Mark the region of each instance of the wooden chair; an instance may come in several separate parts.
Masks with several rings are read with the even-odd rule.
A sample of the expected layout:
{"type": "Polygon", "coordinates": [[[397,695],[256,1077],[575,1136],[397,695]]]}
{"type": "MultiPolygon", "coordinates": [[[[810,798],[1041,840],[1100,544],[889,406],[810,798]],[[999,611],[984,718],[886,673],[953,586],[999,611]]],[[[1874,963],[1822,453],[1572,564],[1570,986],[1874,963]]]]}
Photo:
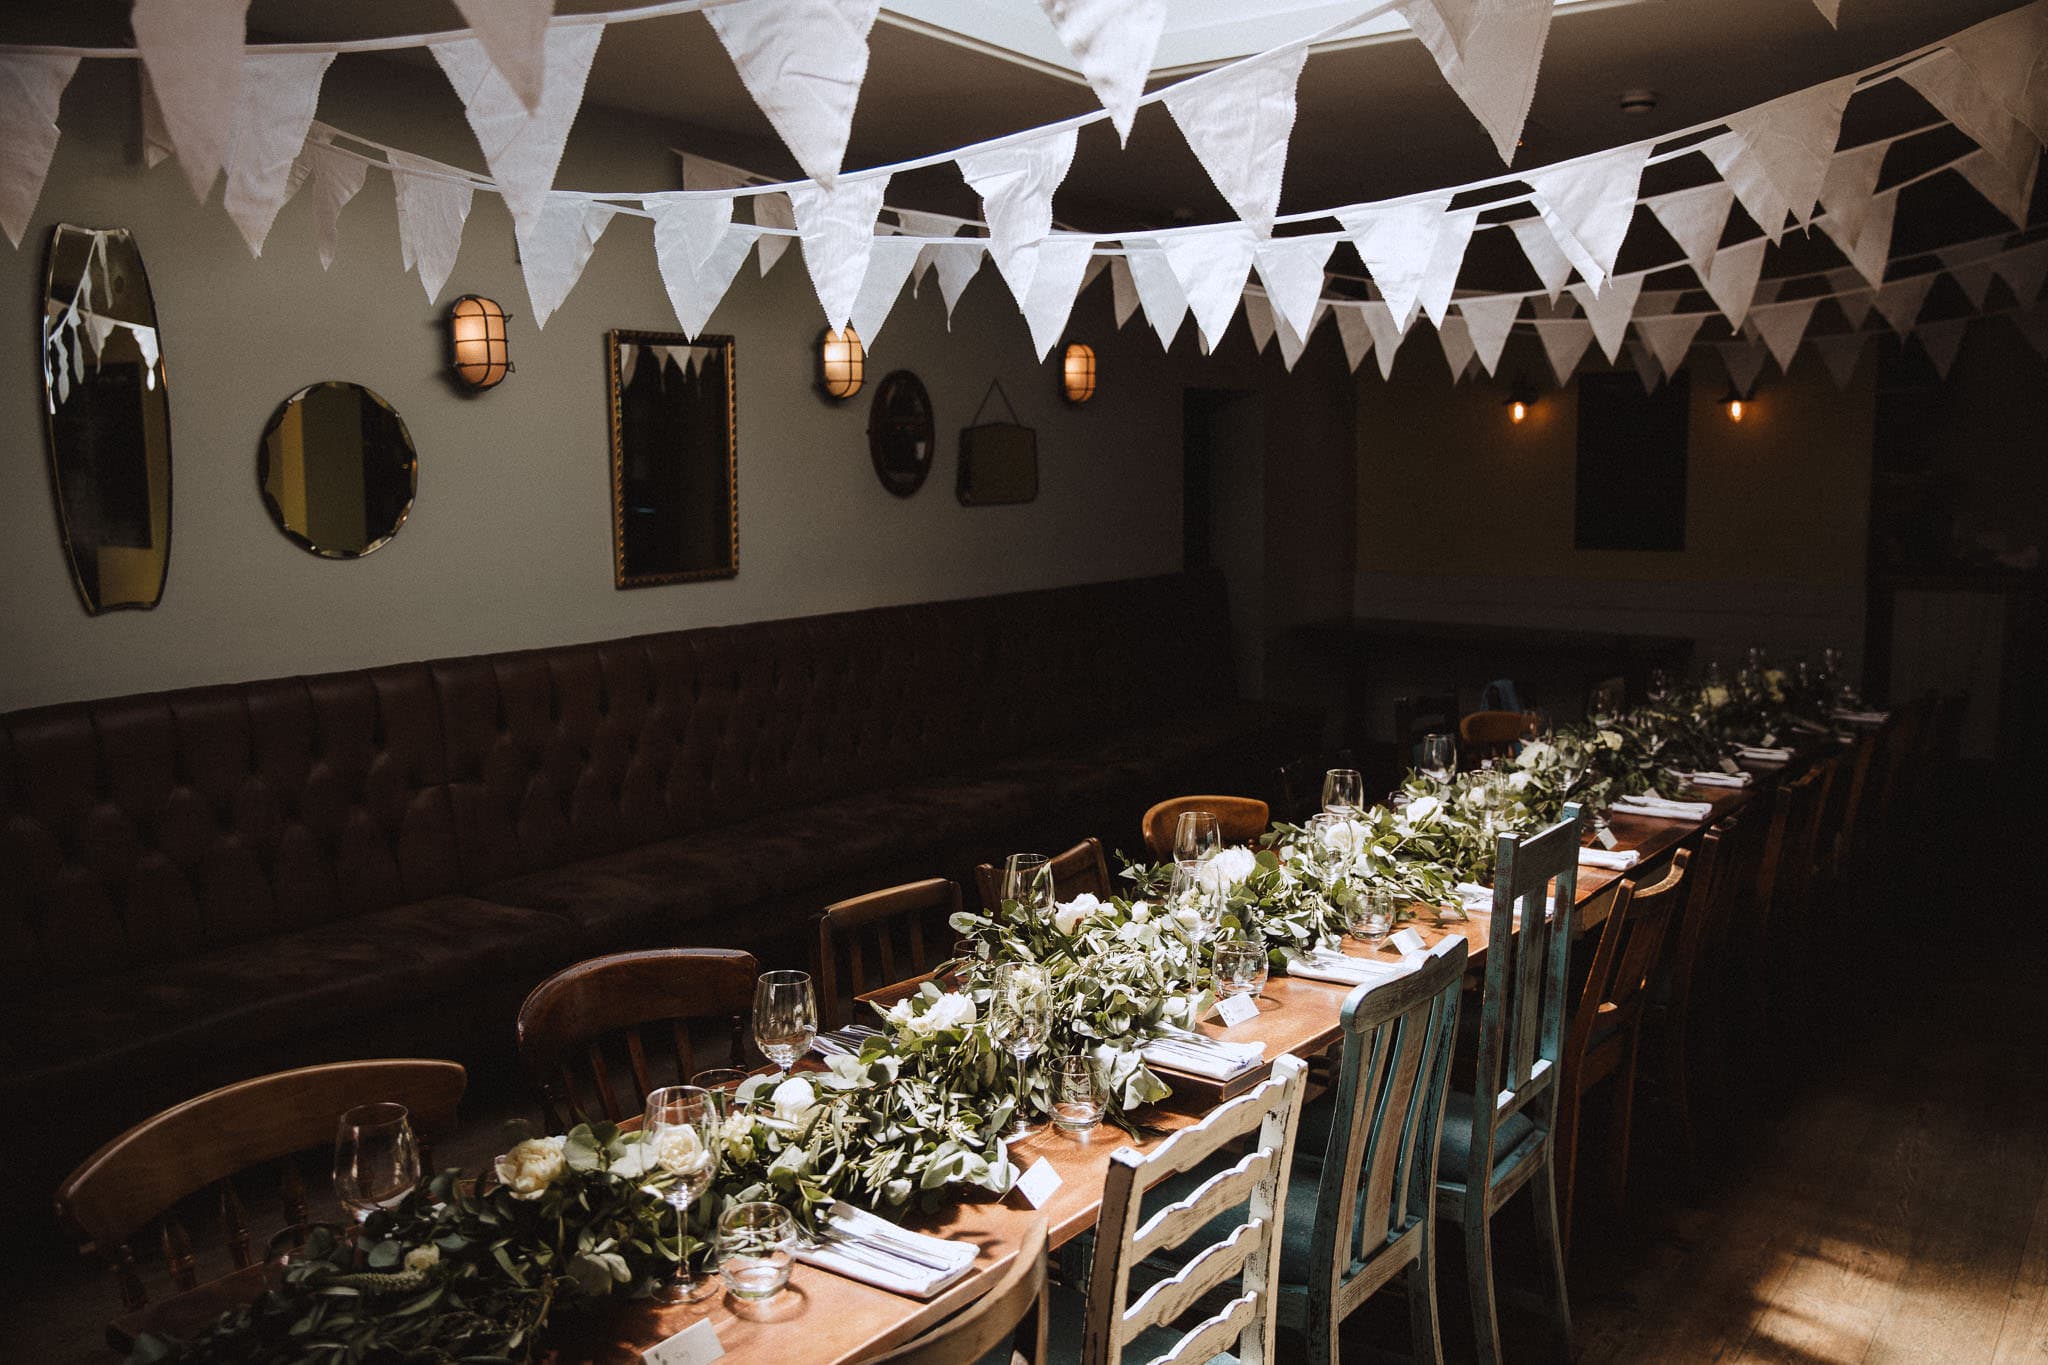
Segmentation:
{"type": "Polygon", "coordinates": [[[1120,1365],[1127,1347],[1137,1345],[1144,1359],[1204,1363],[1227,1349],[1248,1365],[1275,1365],[1277,1284],[1281,1225],[1307,1070],[1301,1059],[1284,1055],[1274,1060],[1271,1078],[1247,1093],[1222,1104],[1195,1126],[1180,1130],[1147,1155],[1122,1147],[1112,1153],[1095,1234],[1095,1251],[1086,1305],[1083,1365],[1120,1365]],[[1238,1161],[1141,1221],[1142,1197],[1164,1181],[1192,1169],[1236,1139],[1248,1139],[1248,1149],[1238,1161]],[[1228,1228],[1227,1234],[1180,1258],[1180,1269],[1147,1286],[1132,1301],[1132,1272],[1151,1255],[1180,1247],[1195,1235],[1219,1236],[1214,1219],[1228,1228]],[[1226,1305],[1184,1332],[1174,1323],[1209,1293],[1238,1280],[1226,1305]]]}
{"type": "Polygon", "coordinates": [[[1555,1353],[1562,1359],[1570,1356],[1571,1328],[1556,1191],[1554,1132],[1563,1046],[1579,843],[1579,807],[1568,804],[1562,821],[1534,835],[1500,837],[1485,968],[1474,1092],[1453,1094],[1447,1103],[1437,1191],[1437,1215],[1463,1226],[1476,1350],[1483,1363],[1501,1359],[1492,1258],[1490,1221],[1509,1198],[1526,1186],[1532,1197],[1555,1353]]]}
{"type": "MultiPolygon", "coordinates": [[[[709,1066],[741,1066],[745,1021],[751,1010],[758,969],[752,954],[729,949],[681,948],[629,952],[591,959],[564,969],[536,986],[519,1009],[516,1040],[522,1069],[541,1102],[551,1131],[564,1131],[579,1113],[616,1122],[639,1115],[648,1091],[666,1084],[686,1083],[700,1068],[694,1044],[701,1035],[727,1044],[709,1066]],[[651,1069],[643,1027],[659,1024],[673,1066],[673,1080],[651,1069]],[[631,1088],[623,1105],[615,1086],[607,1047],[623,1041],[631,1088]],[[585,1104],[586,1093],[594,1094],[598,1109],[585,1104]]],[[[665,1043],[652,1042],[658,1060],[665,1043]]]]}
{"type": "Polygon", "coordinates": [[[1437,1362],[1443,1358],[1437,1308],[1434,1214],[1439,1145],[1467,954],[1463,937],[1440,940],[1422,970],[1385,984],[1361,986],[1345,999],[1340,1018],[1342,1042],[1328,1143],[1323,1152],[1300,1152],[1283,1235],[1285,1289],[1306,1280],[1308,1360],[1323,1365],[1337,1365],[1339,1325],[1404,1270],[1414,1358],[1437,1362]]]}
{"type": "Polygon", "coordinates": [[[1267,802],[1253,798],[1216,795],[1202,795],[1174,798],[1154,804],[1143,816],[1141,827],[1143,842],[1156,862],[1171,860],[1178,819],[1186,811],[1209,811],[1216,816],[1222,841],[1227,845],[1254,845],[1270,826],[1270,810],[1267,802]]]}
{"type": "Polygon", "coordinates": [[[1601,1165],[1609,1206],[1624,1210],[1641,1026],[1674,914],[1678,909],[1692,853],[1680,847],[1658,881],[1644,888],[1635,877],[1624,878],[1616,889],[1566,1037],[1555,1126],[1563,1245],[1569,1251],[1581,1138],[1581,1114],[1586,1094],[1604,1081],[1611,1081],[1612,1140],[1601,1165]]]}
{"type": "Polygon", "coordinates": [[[1711,1035],[1708,1016],[1719,1019],[1721,1002],[1699,988],[1712,978],[1703,968],[1711,960],[1717,961],[1735,899],[1741,868],[1739,826],[1752,817],[1746,814],[1728,818],[1702,834],[1698,851],[1691,861],[1686,902],[1657,977],[1643,1023],[1653,1042],[1651,1056],[1659,1093],[1678,1132],[1681,1164],[1688,1179],[1697,1174],[1699,1149],[1693,1074],[1711,1035]]]}
{"type": "Polygon", "coordinates": [[[1807,1011],[1810,970],[1819,954],[1812,914],[1820,824],[1841,765],[1839,754],[1825,759],[1793,781],[1779,788],[1752,907],[1736,932],[1741,942],[1750,946],[1744,978],[1748,998],[1742,1011],[1751,1027],[1750,1044],[1761,1047],[1774,1039],[1774,1029],[1799,1026],[1807,1011]]]}
{"type": "Polygon", "coordinates": [[[1533,732],[1536,720],[1530,713],[1515,711],[1478,711],[1465,716],[1459,723],[1461,756],[1473,763],[1486,759],[1498,759],[1511,756],[1519,743],[1533,732]]]}
{"type": "MultiPolygon", "coordinates": [[[[55,1196],[58,1220],[79,1239],[83,1252],[99,1256],[118,1275],[123,1307],[133,1314],[149,1302],[133,1248],[135,1236],[153,1224],[171,1282],[178,1291],[194,1291],[201,1283],[190,1234],[174,1207],[201,1191],[216,1190],[221,1224],[235,1270],[246,1269],[262,1257],[236,1177],[277,1162],[285,1228],[313,1220],[312,1201],[297,1156],[316,1149],[330,1159],[341,1114],[356,1106],[389,1100],[405,1105],[420,1143],[423,1174],[431,1170],[431,1142],[452,1133],[467,1074],[457,1062],[423,1059],[380,1059],[324,1064],[274,1073],[212,1090],[147,1119],[101,1147],[64,1180],[55,1196]]],[[[117,1349],[127,1349],[131,1334],[117,1321],[107,1335],[117,1349]]]]}
{"type": "MultiPolygon", "coordinates": [[[[1293,823],[1302,823],[1321,808],[1322,783],[1327,772],[1334,768],[1361,769],[1361,764],[1348,747],[1331,754],[1311,754],[1281,765],[1277,771],[1273,795],[1277,803],[1274,808],[1280,818],[1293,823]]],[[[1383,779],[1378,788],[1368,785],[1368,791],[1382,790],[1399,780],[1400,773],[1381,773],[1376,775],[1383,779]]],[[[1375,780],[1376,773],[1367,770],[1364,774],[1369,785],[1375,780]]]]}
{"type": "Polygon", "coordinates": [[[1016,1343],[1010,1363],[1022,1354],[1028,1365],[1044,1365],[1047,1357],[1048,1321],[1046,1223],[1041,1217],[1028,1225],[1013,1261],[998,1280],[964,1311],[909,1343],[877,1359],[873,1365],[972,1365],[1008,1339],[1016,1343]],[[1024,1325],[1027,1316],[1035,1317],[1035,1330],[1027,1355],[1024,1325]]]}
{"type": "Polygon", "coordinates": [[[949,879],[931,878],[877,891],[828,905],[820,918],[816,973],[819,1002],[824,1027],[840,1027],[855,1018],[855,996],[923,975],[944,955],[927,955],[924,929],[934,918],[947,923],[962,908],[959,886],[949,879]],[[904,955],[898,956],[899,935],[904,955]]]}
{"type": "MultiPolygon", "coordinates": [[[[1085,892],[1105,900],[1110,897],[1113,887],[1100,840],[1090,837],[1051,859],[1057,899],[1065,901],[1085,892]]],[[[1002,866],[984,863],[976,866],[977,888],[984,908],[991,911],[1002,903],[1002,866]]]]}

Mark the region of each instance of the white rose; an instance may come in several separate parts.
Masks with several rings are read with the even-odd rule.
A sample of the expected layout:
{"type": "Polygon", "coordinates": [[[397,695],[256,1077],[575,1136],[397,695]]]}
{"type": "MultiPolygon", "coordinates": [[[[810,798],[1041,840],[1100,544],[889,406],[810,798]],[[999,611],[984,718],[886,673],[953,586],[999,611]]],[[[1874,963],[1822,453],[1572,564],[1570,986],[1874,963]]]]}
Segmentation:
{"type": "Polygon", "coordinates": [[[778,1084],[771,1097],[771,1102],[777,1117],[786,1122],[796,1123],[816,1105],[815,1092],[810,1084],[800,1076],[792,1076],[778,1084]]]}
{"type": "Polygon", "coordinates": [[[899,1029],[918,1030],[918,1020],[912,1008],[912,1002],[915,997],[908,997],[897,1002],[886,1011],[885,1020],[899,1029]]]}
{"type": "Polygon", "coordinates": [[[1131,903],[1129,910],[1129,918],[1133,923],[1142,924],[1149,922],[1151,915],[1151,908],[1147,902],[1140,900],[1131,903]]]}
{"type": "Polygon", "coordinates": [[[440,1260],[440,1253],[438,1248],[432,1244],[409,1249],[405,1254],[402,1265],[403,1270],[407,1272],[424,1272],[438,1267],[440,1260]]]}
{"type": "Polygon", "coordinates": [[[1320,839],[1327,848],[1333,851],[1354,855],[1363,847],[1368,832],[1360,822],[1349,820],[1330,823],[1320,831],[1320,839]]]}
{"type": "Polygon", "coordinates": [[[1203,863],[1197,875],[1206,887],[1228,889],[1242,883],[1257,869],[1257,856],[1248,848],[1232,847],[1219,850],[1203,863]]]}
{"type": "Polygon", "coordinates": [[[672,1175],[680,1177],[696,1174],[710,1164],[711,1157],[694,1127],[685,1125],[663,1128],[655,1143],[655,1162],[663,1170],[672,1175]]]}
{"type": "Polygon", "coordinates": [[[1090,893],[1082,893],[1071,900],[1056,906],[1053,917],[1053,923],[1056,930],[1064,935],[1073,935],[1082,923],[1100,908],[1100,901],[1090,893]]]}
{"type": "Polygon", "coordinates": [[[1517,771],[1509,775],[1507,785],[1510,790],[1520,792],[1527,788],[1531,779],[1531,774],[1526,771],[1517,771]]]}
{"type": "Polygon", "coordinates": [[[1516,765],[1522,768],[1535,768],[1549,765],[1557,757],[1554,745],[1538,740],[1525,741],[1520,753],[1515,758],[1516,765]]]}
{"type": "Polygon", "coordinates": [[[1443,806],[1440,798],[1429,795],[1417,796],[1410,801],[1405,811],[1405,816],[1411,825],[1419,825],[1431,822],[1440,812],[1443,806]]]}
{"type": "Polygon", "coordinates": [[[1181,906],[1172,911],[1172,916],[1186,932],[1193,933],[1199,930],[1202,922],[1200,914],[1193,907],[1181,906]]]}
{"type": "Polygon", "coordinates": [[[1623,743],[1622,736],[1616,731],[1603,729],[1598,732],[1598,737],[1601,743],[1610,750],[1619,750],[1623,743]]]}
{"type": "Polygon", "coordinates": [[[977,1021],[977,1011],[973,996],[963,992],[948,992],[930,1005],[923,1017],[929,1031],[967,1028],[977,1021]]]}
{"type": "Polygon", "coordinates": [[[1728,703],[1730,695],[1729,690],[1724,686],[1717,685],[1703,688],[1702,699],[1709,707],[1719,707],[1728,703]]]}
{"type": "Polygon", "coordinates": [[[496,1159],[494,1169],[498,1180],[509,1189],[515,1199],[526,1201],[538,1199],[565,1171],[564,1149],[566,1137],[550,1136],[524,1140],[496,1159]]]}

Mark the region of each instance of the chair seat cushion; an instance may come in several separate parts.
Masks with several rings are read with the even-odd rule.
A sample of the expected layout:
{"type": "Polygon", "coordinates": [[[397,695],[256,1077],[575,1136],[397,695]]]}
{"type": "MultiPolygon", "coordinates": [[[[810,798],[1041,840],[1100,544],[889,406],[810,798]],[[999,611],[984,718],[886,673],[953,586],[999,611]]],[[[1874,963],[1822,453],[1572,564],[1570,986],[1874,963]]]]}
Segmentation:
{"type": "MultiPolygon", "coordinates": [[[[1475,1104],[1471,1093],[1454,1091],[1447,1097],[1440,1144],[1439,1183],[1470,1185],[1475,1104]]],[[[1493,1171],[1497,1175],[1504,1169],[1524,1142],[1536,1134],[1535,1125],[1519,1111],[1500,1121],[1494,1132],[1493,1171]]]]}

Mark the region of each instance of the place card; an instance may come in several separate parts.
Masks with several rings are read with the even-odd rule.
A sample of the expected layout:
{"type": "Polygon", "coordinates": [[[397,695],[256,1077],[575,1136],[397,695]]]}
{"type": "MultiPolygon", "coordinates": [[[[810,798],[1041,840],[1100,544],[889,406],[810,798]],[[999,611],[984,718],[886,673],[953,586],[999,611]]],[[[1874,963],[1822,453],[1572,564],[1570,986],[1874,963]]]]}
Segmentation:
{"type": "Polygon", "coordinates": [[[724,1356],[725,1352],[714,1323],[707,1318],[693,1323],[682,1331],[643,1351],[642,1358],[645,1365],[705,1365],[724,1356]]]}
{"type": "Polygon", "coordinates": [[[1762,738],[1757,747],[1768,748],[1777,746],[1777,736],[1773,733],[1766,733],[1762,738]]]}
{"type": "Polygon", "coordinates": [[[1062,1178],[1051,1162],[1042,1158],[1029,1167],[1012,1187],[1034,1208],[1041,1208],[1062,1183],[1062,1178]]]}
{"type": "Polygon", "coordinates": [[[1411,954],[1425,951],[1427,946],[1425,941],[1416,929],[1411,927],[1401,930],[1390,937],[1387,941],[1388,946],[1401,954],[1404,958],[1411,954]]]}
{"type": "Polygon", "coordinates": [[[1722,771],[1731,775],[1737,774],[1741,771],[1739,766],[1732,757],[1724,756],[1719,759],[1719,766],[1722,771]]]}
{"type": "Polygon", "coordinates": [[[1595,832],[1595,842],[1605,849],[1612,850],[1618,847],[1618,838],[1610,827],[1602,827],[1595,832]]]}
{"type": "Polygon", "coordinates": [[[1216,1004],[1216,1013],[1226,1027],[1231,1027],[1257,1017],[1259,1013],[1255,997],[1248,993],[1221,997],[1216,1004]]]}

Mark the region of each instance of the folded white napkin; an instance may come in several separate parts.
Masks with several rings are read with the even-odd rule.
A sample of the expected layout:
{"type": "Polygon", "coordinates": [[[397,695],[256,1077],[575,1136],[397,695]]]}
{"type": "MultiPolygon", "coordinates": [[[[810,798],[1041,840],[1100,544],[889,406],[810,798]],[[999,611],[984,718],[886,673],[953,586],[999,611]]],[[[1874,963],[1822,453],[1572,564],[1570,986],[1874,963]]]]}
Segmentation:
{"type": "Polygon", "coordinates": [[[1617,798],[1614,803],[1614,810],[1674,820],[1703,820],[1712,813],[1712,802],[1686,802],[1674,801],[1651,795],[1630,795],[1617,798]]]}
{"type": "Polygon", "coordinates": [[[1494,896],[1492,887],[1475,883],[1466,882],[1457,884],[1455,890],[1460,899],[1461,906],[1468,915],[1490,912],[1493,906],[1494,896]]]}
{"type": "Polygon", "coordinates": [[[1400,959],[1354,957],[1337,951],[1320,949],[1312,953],[1290,958],[1288,969],[1291,976],[1349,985],[1386,982],[1406,975],[1418,968],[1422,954],[1400,959]]]}
{"type": "Polygon", "coordinates": [[[1888,718],[1890,712],[1877,710],[1850,710],[1838,708],[1829,713],[1833,719],[1853,724],[1866,725],[1882,725],[1888,718]]]}
{"type": "Polygon", "coordinates": [[[954,1242],[911,1232],[840,1200],[832,1205],[826,1223],[833,1233],[856,1240],[844,1246],[829,1238],[819,1245],[800,1245],[794,1254],[798,1260],[860,1282],[914,1298],[930,1298],[971,1271],[979,1251],[972,1243],[954,1242]]]}
{"type": "Polygon", "coordinates": [[[1265,1046],[1262,1042],[1236,1042],[1214,1039],[1199,1043],[1173,1038],[1157,1038],[1147,1042],[1141,1052],[1148,1063],[1218,1081],[1224,1081],[1258,1065],[1264,1060],[1265,1046]]]}
{"type": "Polygon", "coordinates": [[[1741,788],[1749,786],[1753,781],[1753,775],[1746,772],[1731,774],[1725,772],[1708,770],[1689,773],[1682,775],[1696,787],[1714,787],[1741,788]]]}
{"type": "Polygon", "coordinates": [[[1753,761],[1766,762],[1787,762],[1794,756],[1791,748],[1738,745],[1737,750],[1739,757],[1753,761]]]}
{"type": "Polygon", "coordinates": [[[1640,859],[1637,850],[1609,850],[1593,847],[1580,847],[1578,860],[1580,865],[1609,870],[1625,870],[1634,866],[1640,859]]]}

